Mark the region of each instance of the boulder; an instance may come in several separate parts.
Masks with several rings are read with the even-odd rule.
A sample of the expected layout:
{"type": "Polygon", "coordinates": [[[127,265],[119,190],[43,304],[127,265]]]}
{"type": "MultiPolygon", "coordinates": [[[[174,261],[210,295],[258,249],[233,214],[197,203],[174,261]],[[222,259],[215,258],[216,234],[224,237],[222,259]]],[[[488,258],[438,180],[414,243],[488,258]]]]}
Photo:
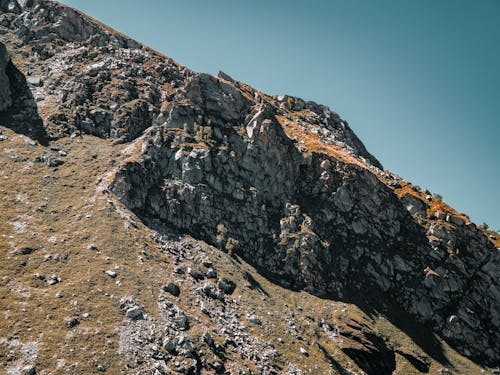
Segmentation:
{"type": "Polygon", "coordinates": [[[28,77],[27,82],[31,85],[36,87],[40,87],[43,86],[43,81],[42,77],[38,76],[31,76],[33,77],[28,77]]]}
{"type": "Polygon", "coordinates": [[[127,318],[131,319],[132,320],[140,320],[144,319],[143,313],[141,308],[138,306],[133,306],[126,310],[125,314],[127,318]]]}
{"type": "Polygon", "coordinates": [[[420,199],[411,194],[407,194],[400,198],[401,202],[411,215],[416,215],[421,217],[425,217],[426,215],[426,211],[428,207],[426,203],[420,199]]]}
{"type": "Polygon", "coordinates": [[[236,284],[232,281],[228,279],[224,278],[220,279],[219,278],[218,285],[219,289],[224,293],[228,295],[231,295],[234,291],[236,287],[236,284]]]}
{"type": "Polygon", "coordinates": [[[170,283],[164,287],[163,288],[164,291],[169,293],[174,296],[177,297],[180,295],[180,289],[178,285],[173,283],[170,283]]]}

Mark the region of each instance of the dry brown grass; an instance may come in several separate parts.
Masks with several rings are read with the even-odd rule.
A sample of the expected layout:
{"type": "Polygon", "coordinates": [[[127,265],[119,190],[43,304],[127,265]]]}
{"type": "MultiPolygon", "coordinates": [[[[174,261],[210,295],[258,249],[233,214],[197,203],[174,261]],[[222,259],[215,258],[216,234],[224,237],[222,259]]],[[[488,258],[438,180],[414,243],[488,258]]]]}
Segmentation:
{"type": "Polygon", "coordinates": [[[344,163],[349,164],[356,165],[365,169],[369,169],[366,165],[337,145],[328,144],[321,140],[318,135],[306,130],[302,129],[301,126],[284,116],[275,116],[290,139],[293,139],[299,142],[299,146],[311,153],[317,153],[326,155],[334,158],[344,163]]]}
{"type": "MultiPolygon", "coordinates": [[[[0,303],[3,308],[3,316],[0,320],[0,337],[7,339],[15,337],[22,342],[38,341],[40,346],[36,367],[57,374],[65,372],[58,367],[58,360],[64,359],[67,364],[78,363],[78,373],[93,373],[97,363],[111,369],[122,369],[123,363],[118,351],[118,330],[124,318],[119,308],[120,296],[135,295],[144,307],[145,312],[154,316],[158,313],[156,305],[162,286],[168,282],[174,266],[170,258],[158,251],[157,245],[150,241],[151,232],[132,214],[128,213],[137,223],[137,227],[123,225],[127,220],[121,217],[116,207],[125,212],[129,212],[111,197],[99,192],[100,178],[107,175],[126,158],[137,157],[137,149],[122,153],[127,145],[112,146],[111,141],[88,136],[59,140],[60,147],[68,152],[65,164],[56,169],[32,162],[35,157],[46,150],[40,146],[29,145],[26,138],[1,128],[10,139],[1,143],[0,162],[0,303]],[[51,286],[35,278],[36,273],[48,277],[55,274],[62,278],[62,282],[51,286]],[[78,315],[81,323],[72,330],[64,326],[66,320],[78,315]],[[15,255],[13,251],[31,245],[36,251],[27,255],[15,255]],[[112,279],[102,272],[119,266],[117,279],[112,279]],[[14,230],[14,222],[24,222],[24,230],[18,233],[14,230]],[[90,244],[97,246],[98,252],[87,249],[90,244]],[[89,318],[83,318],[83,313],[90,313],[89,318]],[[62,298],[54,297],[60,291],[62,298]],[[16,153],[17,159],[10,158],[16,153]]],[[[219,275],[235,281],[238,286],[232,298],[240,299],[239,314],[254,337],[273,344],[283,360],[295,363],[306,373],[331,373],[319,344],[344,367],[359,371],[357,367],[319,327],[320,320],[332,321],[333,313],[347,307],[348,312],[360,317],[365,315],[355,306],[318,298],[303,292],[295,292],[278,286],[261,276],[245,262],[237,262],[227,254],[202,244],[219,275]],[[285,319],[293,312],[300,339],[292,337],[285,319]],[[267,293],[251,288],[242,275],[249,271],[267,293]],[[262,326],[246,322],[246,313],[258,315],[264,321],[262,326]],[[310,355],[306,357],[299,353],[300,346],[306,348],[310,355]]],[[[212,323],[196,306],[192,293],[182,293],[176,303],[191,316],[196,316],[201,320],[191,326],[190,335],[201,336],[212,323]]],[[[383,334],[411,345],[411,340],[395,327],[387,328],[373,326],[383,334]]],[[[5,361],[9,346],[0,343],[1,371],[13,364],[5,361]]],[[[228,351],[227,357],[251,369],[253,364],[228,351]]],[[[465,359],[465,368],[473,372],[479,369],[465,359]]],[[[449,351],[453,363],[454,351],[449,351]]]]}
{"type": "Polygon", "coordinates": [[[494,232],[496,231],[487,230],[485,233],[493,244],[496,246],[494,247],[500,248],[500,233],[494,232]]]}
{"type": "Polygon", "coordinates": [[[466,215],[457,211],[453,208],[441,200],[434,197],[432,197],[430,201],[426,199],[426,194],[421,192],[417,190],[409,183],[405,181],[398,181],[401,187],[397,188],[393,188],[388,184],[389,180],[379,177],[388,186],[392,188],[398,197],[402,197],[409,194],[425,202],[429,207],[427,211],[427,216],[432,217],[436,213],[440,213],[444,214],[448,213],[454,215],[463,219],[466,223],[470,222],[470,218],[466,215]]]}
{"type": "MultiPolygon", "coordinates": [[[[0,303],[3,314],[0,318],[0,338],[7,340],[16,339],[23,343],[37,340],[40,349],[35,363],[37,369],[55,374],[69,373],[57,364],[64,359],[67,365],[78,364],[73,373],[94,373],[98,363],[116,373],[123,369],[123,359],[118,352],[118,330],[124,318],[119,308],[120,296],[136,295],[147,314],[157,315],[156,304],[163,285],[167,283],[174,267],[171,259],[159,251],[156,244],[152,242],[150,230],[111,196],[102,193],[98,188],[111,182],[113,169],[121,163],[138,159],[140,155],[140,139],[124,154],[125,145],[113,145],[111,141],[88,136],[72,139],[66,138],[59,141],[60,147],[68,152],[65,164],[55,169],[33,162],[34,158],[47,150],[40,146],[30,144],[27,138],[0,127],[10,139],[0,143],[0,303]],[[58,275],[63,281],[52,286],[37,278],[36,274],[47,277],[58,275]],[[69,331],[64,325],[69,317],[80,317],[80,324],[69,331]],[[127,220],[120,215],[120,209],[137,222],[138,226],[126,226],[127,220]],[[103,271],[118,267],[116,280],[109,277],[103,271]],[[33,247],[32,254],[20,255],[15,252],[24,247],[33,247]],[[99,251],[88,250],[89,245],[95,245],[99,251]]],[[[318,326],[322,319],[330,323],[336,310],[346,309],[347,313],[370,322],[373,328],[393,342],[419,350],[408,336],[381,316],[372,321],[356,306],[319,298],[304,292],[295,292],[272,283],[243,261],[237,261],[217,249],[201,244],[209,255],[220,276],[234,280],[238,286],[233,297],[241,300],[238,312],[254,337],[272,343],[285,361],[296,363],[306,373],[335,373],[328,365],[318,343],[341,365],[354,371],[360,370],[318,326]],[[251,288],[243,276],[244,272],[250,272],[268,295],[251,288]],[[285,318],[293,315],[301,339],[291,337],[285,318]],[[246,321],[245,315],[250,312],[259,316],[264,324],[260,326],[246,321]],[[310,355],[306,357],[299,353],[300,346],[306,348],[310,355]]],[[[293,113],[276,117],[288,136],[309,152],[325,154],[342,162],[366,168],[363,163],[337,146],[323,142],[318,135],[303,129],[291,120],[293,113]]],[[[196,316],[201,320],[192,326],[190,334],[200,337],[213,323],[195,307],[193,294],[182,292],[176,303],[191,316],[196,316]]],[[[460,373],[479,373],[480,369],[447,347],[447,357],[460,373]]],[[[15,361],[6,361],[10,348],[4,340],[0,342],[0,371],[5,372],[15,361]]],[[[398,374],[419,373],[406,360],[398,358],[398,374]]],[[[240,82],[244,97],[253,103],[255,89],[240,82]]],[[[227,358],[253,369],[252,363],[230,352],[227,358]]],[[[45,119],[56,110],[55,105],[49,104],[40,110],[45,119]]],[[[124,36],[96,20],[91,21],[108,32],[124,36]]],[[[25,61],[14,55],[14,63],[23,70],[25,61]]],[[[208,147],[204,142],[192,143],[183,147],[208,147]]],[[[256,92],[266,101],[276,104],[271,96],[256,92]]],[[[431,373],[443,366],[433,361],[431,373]]],[[[165,56],[155,51],[156,56],[165,56]]]]}
{"type": "MultiPolygon", "coordinates": [[[[105,196],[96,192],[97,180],[109,167],[109,161],[118,149],[109,147],[109,142],[91,137],[61,140],[62,148],[69,151],[65,164],[55,169],[33,161],[35,156],[46,151],[41,146],[28,146],[26,138],[3,129],[10,139],[1,143],[2,151],[0,157],[2,198],[0,204],[1,221],[0,295],[5,317],[0,320],[0,333],[5,339],[15,335],[21,342],[40,341],[40,349],[36,364],[38,369],[53,369],[57,374],[57,359],[65,358],[67,363],[79,363],[79,370],[88,373],[94,372],[97,362],[111,368],[118,363],[116,327],[122,319],[118,306],[119,296],[128,293],[147,292],[151,287],[142,278],[137,266],[137,255],[142,252],[151,252],[152,245],[141,228],[126,231],[123,220],[110,206],[105,196]],[[120,287],[102,271],[120,266],[119,279],[124,282],[120,287]],[[37,274],[47,277],[58,275],[63,281],[52,286],[36,278],[37,274]],[[72,316],[80,316],[81,323],[71,331],[63,325],[72,316]],[[36,251],[27,255],[16,255],[15,250],[31,245],[36,251]],[[16,150],[20,161],[14,161],[5,156],[5,148],[16,150]],[[15,232],[13,222],[24,222],[24,230],[15,232]],[[100,251],[96,252],[87,249],[90,244],[96,245],[100,251]],[[90,314],[89,318],[81,318],[86,311],[90,314]],[[54,297],[59,291],[63,298],[54,297]]],[[[4,344],[0,348],[0,357],[4,357],[6,348],[4,344]]],[[[151,299],[145,299],[144,303],[150,302],[148,310],[154,311],[151,299]]],[[[156,261],[154,266],[161,266],[161,262],[156,261]]]]}

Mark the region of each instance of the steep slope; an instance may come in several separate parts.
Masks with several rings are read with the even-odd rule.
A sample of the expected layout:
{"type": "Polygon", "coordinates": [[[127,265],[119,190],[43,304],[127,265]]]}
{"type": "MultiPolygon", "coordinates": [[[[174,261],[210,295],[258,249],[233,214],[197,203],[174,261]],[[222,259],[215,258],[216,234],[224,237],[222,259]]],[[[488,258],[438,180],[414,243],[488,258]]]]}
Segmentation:
{"type": "Polygon", "coordinates": [[[185,373],[215,372],[220,373],[335,373],[400,374],[443,371],[462,373],[479,372],[479,368],[458,352],[483,366],[499,366],[500,343],[500,254],[487,236],[464,216],[423,190],[384,170],[340,117],[326,107],[294,97],[266,95],[222,73],[217,77],[196,73],[77,12],[53,1],[0,1],[0,106],[2,161],[2,305],[6,311],[0,326],[0,362],[9,373],[24,371],[72,373],[78,372],[185,373]]]}

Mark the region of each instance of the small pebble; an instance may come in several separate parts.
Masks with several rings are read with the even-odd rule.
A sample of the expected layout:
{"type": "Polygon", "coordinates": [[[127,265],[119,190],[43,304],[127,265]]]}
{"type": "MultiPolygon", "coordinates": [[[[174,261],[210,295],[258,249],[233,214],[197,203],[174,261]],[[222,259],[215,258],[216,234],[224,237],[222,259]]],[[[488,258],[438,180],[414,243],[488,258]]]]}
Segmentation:
{"type": "Polygon", "coordinates": [[[113,278],[116,278],[117,277],[117,273],[114,271],[110,270],[106,270],[105,273],[109,276],[113,278]]]}

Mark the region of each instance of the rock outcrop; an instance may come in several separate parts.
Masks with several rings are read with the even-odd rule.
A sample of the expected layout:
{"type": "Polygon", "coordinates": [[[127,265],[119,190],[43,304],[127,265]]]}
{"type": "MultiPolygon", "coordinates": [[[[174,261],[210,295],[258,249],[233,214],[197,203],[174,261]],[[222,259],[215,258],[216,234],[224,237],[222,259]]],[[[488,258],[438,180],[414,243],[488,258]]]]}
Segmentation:
{"type": "Polygon", "coordinates": [[[244,258],[274,280],[288,287],[303,289],[320,296],[355,300],[368,293],[374,304],[381,300],[379,308],[395,304],[422,322],[430,324],[465,354],[490,363],[497,361],[499,299],[496,275],[499,270],[499,254],[483,233],[471,223],[421,219],[425,204],[417,205],[418,198],[405,196],[400,199],[383,181],[384,173],[373,168],[350,164],[320,152],[309,152],[307,144],[299,148],[286,134],[286,127],[277,122],[278,109],[264,99],[253,101],[235,85],[204,75],[191,78],[155,124],[142,138],[142,156],[123,165],[110,188],[126,205],[152,226],[160,230],[186,233],[244,258]]]}
{"type": "Polygon", "coordinates": [[[0,81],[4,81],[0,87],[0,107],[0,123],[13,129],[19,133],[27,135],[45,145],[47,145],[48,137],[42,120],[39,115],[37,106],[33,94],[29,88],[27,79],[11,61],[4,44],[0,40],[0,72],[0,81]]]}
{"type": "MultiPolygon", "coordinates": [[[[47,0],[10,1],[0,0],[0,38],[12,53],[22,57],[22,63],[12,64],[3,43],[0,47],[0,122],[17,132],[45,142],[86,134],[128,145],[120,157],[109,162],[109,172],[100,178],[101,191],[110,192],[150,228],[166,236],[187,234],[251,264],[269,279],[291,290],[303,290],[320,297],[360,304],[392,317],[398,313],[430,328],[460,353],[480,363],[492,366],[500,364],[500,254],[486,236],[469,219],[426,192],[383,169],[379,161],[367,151],[345,120],[327,107],[290,96],[269,96],[222,73],[218,77],[196,73],[85,16],[75,10],[47,0]]],[[[340,349],[370,374],[390,374],[395,368],[395,351],[361,321],[345,319],[348,323],[338,322],[339,333],[346,338],[340,349]]],[[[186,315],[169,300],[163,299],[160,310],[167,327],[159,333],[137,304],[125,300],[123,309],[138,330],[171,337],[164,345],[170,355],[183,352],[194,374],[204,367],[195,348],[186,337],[175,333],[177,320],[186,315]]],[[[219,304],[232,293],[221,293],[209,282],[196,297],[205,304],[219,304]]],[[[124,331],[123,352],[139,358],[141,354],[132,344],[134,332],[124,331]]],[[[427,361],[402,352],[409,361],[428,371],[427,361]]],[[[188,273],[195,281],[217,277],[212,269],[211,276],[193,271],[188,273]]],[[[250,345],[249,337],[234,338],[238,345],[250,345]]],[[[183,296],[176,284],[168,298],[183,296]]],[[[259,342],[252,356],[267,345],[259,342]]],[[[270,364],[267,358],[258,358],[264,367],[270,364]]],[[[182,330],[189,330],[183,318],[182,330]]],[[[215,344],[206,338],[215,353],[215,344]]]]}

